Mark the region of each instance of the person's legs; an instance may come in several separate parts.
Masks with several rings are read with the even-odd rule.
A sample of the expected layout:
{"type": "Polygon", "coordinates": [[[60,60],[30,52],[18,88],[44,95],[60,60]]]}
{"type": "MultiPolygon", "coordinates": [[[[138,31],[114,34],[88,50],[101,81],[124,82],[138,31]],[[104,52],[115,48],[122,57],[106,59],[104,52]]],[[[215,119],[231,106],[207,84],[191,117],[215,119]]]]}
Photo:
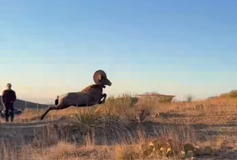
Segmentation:
{"type": "Polygon", "coordinates": [[[5,118],[5,111],[4,107],[1,111],[1,117],[4,118],[5,118]]]}
{"type": "Polygon", "coordinates": [[[9,120],[9,107],[7,103],[5,106],[5,121],[8,122],[9,120]]]}
{"type": "Polygon", "coordinates": [[[10,105],[10,109],[11,113],[10,111],[11,115],[10,113],[11,118],[11,122],[13,122],[14,118],[14,107],[12,103],[10,105]]]}

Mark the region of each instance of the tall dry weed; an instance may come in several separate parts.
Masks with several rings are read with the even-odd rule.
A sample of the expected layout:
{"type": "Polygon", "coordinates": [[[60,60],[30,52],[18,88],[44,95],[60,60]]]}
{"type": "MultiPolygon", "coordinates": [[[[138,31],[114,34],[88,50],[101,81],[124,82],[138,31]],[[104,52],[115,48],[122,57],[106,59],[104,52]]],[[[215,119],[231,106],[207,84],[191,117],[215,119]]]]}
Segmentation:
{"type": "Polygon", "coordinates": [[[80,130],[84,130],[86,133],[86,145],[90,146],[95,144],[95,131],[97,128],[101,128],[101,119],[102,113],[100,109],[94,108],[85,108],[82,110],[80,110],[78,115],[76,115],[76,117],[78,121],[78,126],[80,130]]]}

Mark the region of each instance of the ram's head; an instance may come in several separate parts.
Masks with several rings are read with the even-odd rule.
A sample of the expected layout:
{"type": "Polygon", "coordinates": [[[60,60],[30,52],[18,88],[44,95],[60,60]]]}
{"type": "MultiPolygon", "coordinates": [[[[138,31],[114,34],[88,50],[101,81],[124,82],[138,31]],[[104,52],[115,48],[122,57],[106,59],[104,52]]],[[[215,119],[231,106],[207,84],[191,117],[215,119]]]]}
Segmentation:
{"type": "Polygon", "coordinates": [[[113,84],[111,82],[107,77],[106,73],[102,70],[97,70],[94,74],[93,78],[95,83],[96,84],[105,86],[106,85],[110,86],[113,84]]]}

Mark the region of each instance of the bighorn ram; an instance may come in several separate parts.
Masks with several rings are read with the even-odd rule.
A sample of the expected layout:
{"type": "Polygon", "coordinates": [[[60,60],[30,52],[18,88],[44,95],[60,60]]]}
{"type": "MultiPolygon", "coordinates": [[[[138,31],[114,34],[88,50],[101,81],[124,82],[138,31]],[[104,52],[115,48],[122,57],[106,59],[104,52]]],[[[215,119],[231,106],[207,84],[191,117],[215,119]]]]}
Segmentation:
{"type": "Polygon", "coordinates": [[[107,80],[107,76],[106,73],[102,70],[98,70],[94,73],[93,77],[95,84],[89,86],[83,89],[82,91],[78,92],[70,92],[58,97],[58,104],[55,105],[57,106],[50,106],[41,117],[41,120],[45,117],[48,112],[52,110],[61,110],[67,108],[71,106],[79,107],[88,106],[92,106],[96,104],[100,104],[104,103],[107,96],[105,93],[103,95],[103,88],[105,88],[105,85],[111,86],[112,84],[108,78],[107,80]],[[102,99],[103,97],[103,101],[102,99]]]}

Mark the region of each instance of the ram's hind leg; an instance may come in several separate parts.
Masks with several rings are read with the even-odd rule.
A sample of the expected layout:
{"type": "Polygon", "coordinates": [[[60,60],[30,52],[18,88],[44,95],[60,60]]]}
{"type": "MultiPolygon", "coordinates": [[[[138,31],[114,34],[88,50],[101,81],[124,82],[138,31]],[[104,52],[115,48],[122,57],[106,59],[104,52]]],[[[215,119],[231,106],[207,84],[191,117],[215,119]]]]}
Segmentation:
{"type": "Polygon", "coordinates": [[[52,110],[61,110],[69,107],[70,106],[59,105],[57,106],[52,106],[48,107],[48,108],[45,112],[41,117],[41,120],[43,120],[43,119],[48,113],[49,112],[52,110]]]}
{"type": "Polygon", "coordinates": [[[103,104],[105,102],[107,95],[108,94],[102,94],[101,100],[102,99],[104,99],[100,101],[99,104],[103,104]]]}

